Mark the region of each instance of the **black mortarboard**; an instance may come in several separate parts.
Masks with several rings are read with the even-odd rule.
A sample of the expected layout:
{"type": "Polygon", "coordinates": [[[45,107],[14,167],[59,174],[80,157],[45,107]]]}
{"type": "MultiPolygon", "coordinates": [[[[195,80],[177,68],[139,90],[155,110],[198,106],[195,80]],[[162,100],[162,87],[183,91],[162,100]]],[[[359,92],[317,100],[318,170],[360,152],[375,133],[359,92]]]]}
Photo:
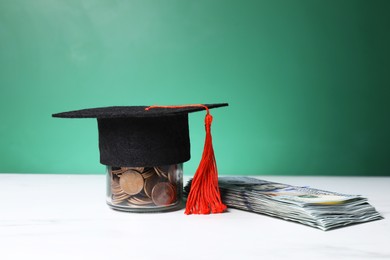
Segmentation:
{"type": "MultiPolygon", "coordinates": [[[[190,160],[190,144],[188,122],[188,113],[204,110],[204,108],[200,107],[160,108],[145,110],[146,106],[115,106],[111,107],[93,108],[53,114],[53,117],[66,118],[97,118],[99,137],[100,161],[102,164],[112,166],[122,166],[139,167],[174,164],[184,162],[190,160]]],[[[208,109],[226,106],[229,104],[223,103],[221,104],[205,104],[208,109]]]]}

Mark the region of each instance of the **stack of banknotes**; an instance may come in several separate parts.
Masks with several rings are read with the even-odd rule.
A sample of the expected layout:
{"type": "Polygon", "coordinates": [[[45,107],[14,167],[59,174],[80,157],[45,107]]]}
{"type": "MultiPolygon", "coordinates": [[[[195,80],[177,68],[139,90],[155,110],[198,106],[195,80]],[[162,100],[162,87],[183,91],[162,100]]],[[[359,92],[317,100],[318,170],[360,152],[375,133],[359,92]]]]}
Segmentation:
{"type": "MultiPolygon", "coordinates": [[[[367,198],[357,195],[350,195],[327,191],[306,187],[301,187],[278,183],[247,177],[219,177],[219,185],[223,202],[229,207],[262,214],[297,222],[323,230],[328,230],[359,223],[382,219],[382,216],[367,202],[367,198]]],[[[184,189],[184,194],[188,195],[191,183],[190,180],[184,189]]]]}

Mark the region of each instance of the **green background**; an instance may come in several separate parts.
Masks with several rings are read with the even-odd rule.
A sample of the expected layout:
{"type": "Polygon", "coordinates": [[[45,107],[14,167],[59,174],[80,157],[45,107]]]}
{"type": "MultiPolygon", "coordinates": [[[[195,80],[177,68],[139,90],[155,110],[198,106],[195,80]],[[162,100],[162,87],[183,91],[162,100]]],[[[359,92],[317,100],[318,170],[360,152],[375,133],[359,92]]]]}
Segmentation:
{"type": "MultiPolygon", "coordinates": [[[[228,102],[231,106],[213,110],[214,119],[213,130],[214,146],[220,174],[341,175],[390,175],[390,125],[389,121],[390,101],[390,1],[354,1],[278,0],[262,1],[168,0],[164,1],[132,0],[33,0],[0,0],[0,172],[31,173],[103,173],[105,169],[99,162],[96,120],[64,119],[50,118],[52,113],[91,107],[118,105],[138,105],[228,102]]],[[[192,160],[185,164],[185,174],[193,174],[200,159],[204,139],[203,112],[190,115],[192,160]]]]}

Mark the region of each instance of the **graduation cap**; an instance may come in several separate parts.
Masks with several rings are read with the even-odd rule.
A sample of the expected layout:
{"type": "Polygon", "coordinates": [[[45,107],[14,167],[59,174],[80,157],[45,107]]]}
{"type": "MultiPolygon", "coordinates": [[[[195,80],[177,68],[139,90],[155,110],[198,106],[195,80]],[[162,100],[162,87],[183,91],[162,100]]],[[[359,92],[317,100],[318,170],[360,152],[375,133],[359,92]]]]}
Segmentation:
{"type": "Polygon", "coordinates": [[[212,117],[208,109],[228,106],[227,102],[217,104],[203,104],[172,106],[117,106],[85,109],[54,114],[51,116],[62,118],[96,118],[98,123],[100,159],[101,163],[108,166],[149,167],[160,165],[168,165],[182,163],[190,159],[190,144],[188,118],[189,113],[206,110],[205,125],[206,135],[204,148],[201,161],[192,181],[192,186],[186,204],[186,214],[200,214],[219,213],[225,211],[226,207],[221,200],[218,184],[218,173],[212,144],[211,129],[212,117]]]}

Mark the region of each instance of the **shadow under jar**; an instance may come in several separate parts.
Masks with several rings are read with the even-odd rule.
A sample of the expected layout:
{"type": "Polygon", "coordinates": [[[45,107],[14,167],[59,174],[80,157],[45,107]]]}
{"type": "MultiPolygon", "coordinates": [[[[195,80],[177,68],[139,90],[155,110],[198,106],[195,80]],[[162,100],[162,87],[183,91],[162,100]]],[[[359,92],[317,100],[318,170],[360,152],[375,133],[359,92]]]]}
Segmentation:
{"type": "Polygon", "coordinates": [[[107,166],[107,196],[106,200],[108,205],[113,209],[122,211],[137,212],[141,213],[146,212],[161,212],[175,210],[181,207],[183,184],[183,169],[182,162],[178,164],[150,167],[125,167],[107,166]]]}

